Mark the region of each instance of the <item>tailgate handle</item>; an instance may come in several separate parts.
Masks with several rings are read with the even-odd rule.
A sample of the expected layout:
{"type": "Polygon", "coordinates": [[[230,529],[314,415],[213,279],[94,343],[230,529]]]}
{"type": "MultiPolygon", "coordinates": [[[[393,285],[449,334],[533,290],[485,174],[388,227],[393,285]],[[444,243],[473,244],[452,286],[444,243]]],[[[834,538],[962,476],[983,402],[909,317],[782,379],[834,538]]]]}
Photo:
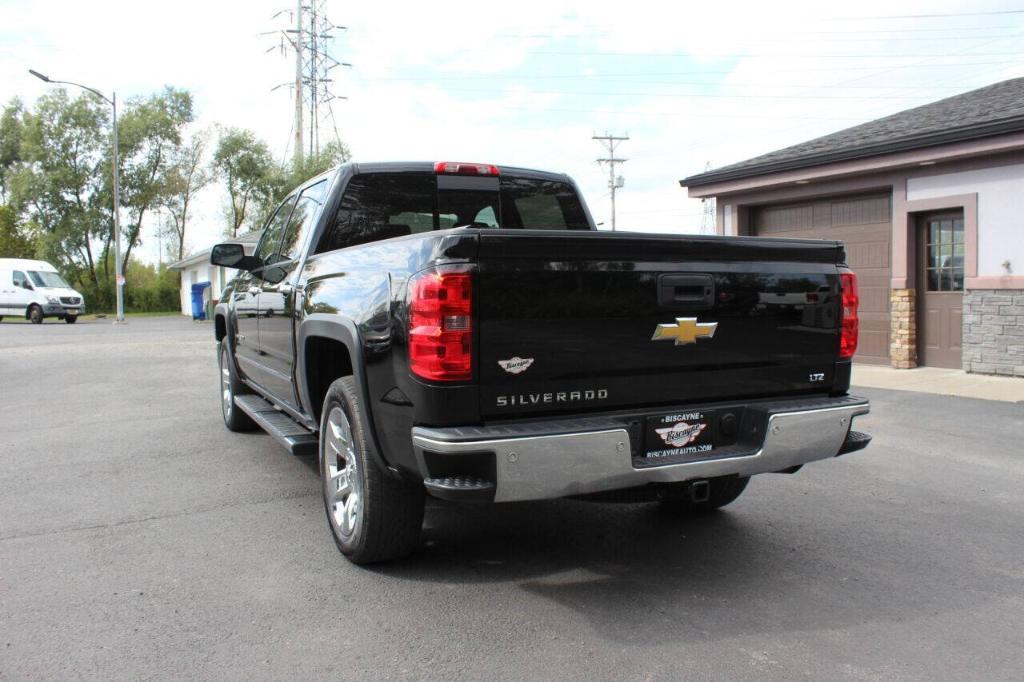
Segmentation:
{"type": "Polygon", "coordinates": [[[673,309],[702,310],[713,308],[715,300],[714,280],[711,274],[661,274],[658,279],[658,301],[660,306],[673,309]]]}

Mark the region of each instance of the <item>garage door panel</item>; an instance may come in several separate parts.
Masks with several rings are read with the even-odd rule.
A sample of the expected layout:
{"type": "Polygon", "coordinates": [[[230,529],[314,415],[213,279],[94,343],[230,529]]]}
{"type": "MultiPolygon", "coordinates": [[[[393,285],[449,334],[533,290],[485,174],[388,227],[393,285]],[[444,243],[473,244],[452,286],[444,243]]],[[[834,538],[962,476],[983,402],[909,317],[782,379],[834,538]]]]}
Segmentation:
{"type": "MultiPolygon", "coordinates": [[[[860,307],[862,311],[887,311],[889,306],[890,290],[888,286],[883,287],[875,286],[866,286],[859,284],[860,302],[860,307]]],[[[881,315],[887,323],[890,316],[886,313],[881,315]]]]}
{"type": "Polygon", "coordinates": [[[856,361],[888,365],[890,337],[891,231],[891,201],[888,195],[871,196],[820,200],[810,204],[764,207],[751,211],[751,232],[758,236],[834,239],[843,241],[846,249],[847,263],[857,274],[860,288],[860,334],[856,361]],[[786,219],[795,220],[796,224],[785,225],[786,219]]]}

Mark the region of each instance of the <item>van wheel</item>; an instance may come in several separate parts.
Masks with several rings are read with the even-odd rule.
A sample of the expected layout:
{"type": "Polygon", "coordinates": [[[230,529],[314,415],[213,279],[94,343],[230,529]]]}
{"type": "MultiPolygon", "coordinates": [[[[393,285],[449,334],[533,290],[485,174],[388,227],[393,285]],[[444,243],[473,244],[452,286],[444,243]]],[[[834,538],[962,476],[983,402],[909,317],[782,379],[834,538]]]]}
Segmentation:
{"type": "Polygon", "coordinates": [[[225,424],[229,430],[236,432],[252,431],[257,428],[255,422],[235,404],[235,396],[251,393],[247,386],[238,378],[231,355],[227,336],[219,342],[218,353],[218,360],[220,380],[222,415],[225,424]]]}
{"type": "Polygon", "coordinates": [[[697,515],[709,512],[732,503],[742,494],[749,482],[749,477],[729,476],[715,477],[708,480],[710,488],[707,501],[695,502],[688,498],[665,500],[660,503],[661,508],[668,513],[680,515],[697,515]]]}
{"type": "Polygon", "coordinates": [[[384,474],[376,463],[367,425],[361,416],[355,383],[352,377],[344,377],[332,383],[325,398],[320,425],[319,452],[323,500],[330,529],[338,549],[355,564],[365,564],[403,557],[410,553],[418,546],[424,511],[424,492],[420,487],[384,474]]]}
{"type": "Polygon", "coordinates": [[[64,321],[68,324],[73,324],[77,321],[78,317],[73,315],[69,315],[65,316],[64,321]]]}
{"type": "Polygon", "coordinates": [[[27,318],[34,324],[41,324],[44,319],[42,308],[39,306],[34,304],[29,307],[27,318]]]}

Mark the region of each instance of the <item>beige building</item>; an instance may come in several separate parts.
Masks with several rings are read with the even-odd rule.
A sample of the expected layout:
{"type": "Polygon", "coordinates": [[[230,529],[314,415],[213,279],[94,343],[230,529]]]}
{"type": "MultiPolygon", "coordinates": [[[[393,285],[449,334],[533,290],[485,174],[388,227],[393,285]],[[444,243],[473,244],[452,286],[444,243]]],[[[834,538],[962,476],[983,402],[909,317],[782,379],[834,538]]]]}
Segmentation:
{"type": "Polygon", "coordinates": [[[920,365],[961,368],[973,372],[1024,376],[1024,220],[1018,211],[1024,203],[1024,78],[1017,78],[919,107],[797,145],[680,180],[691,197],[716,198],[718,234],[841,239],[846,243],[848,264],[858,273],[861,289],[861,336],[856,361],[910,368],[920,365]]]}

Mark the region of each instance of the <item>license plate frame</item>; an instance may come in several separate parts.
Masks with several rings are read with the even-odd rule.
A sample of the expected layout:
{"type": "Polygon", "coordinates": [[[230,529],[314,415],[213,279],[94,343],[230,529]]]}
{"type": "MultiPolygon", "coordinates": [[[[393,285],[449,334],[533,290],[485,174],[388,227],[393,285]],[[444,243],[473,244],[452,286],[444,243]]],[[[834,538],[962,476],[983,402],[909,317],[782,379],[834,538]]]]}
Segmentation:
{"type": "Polygon", "coordinates": [[[702,459],[714,456],[714,412],[706,410],[693,410],[689,411],[678,411],[647,417],[646,422],[643,459],[654,460],[681,457],[692,459],[702,459]]]}

